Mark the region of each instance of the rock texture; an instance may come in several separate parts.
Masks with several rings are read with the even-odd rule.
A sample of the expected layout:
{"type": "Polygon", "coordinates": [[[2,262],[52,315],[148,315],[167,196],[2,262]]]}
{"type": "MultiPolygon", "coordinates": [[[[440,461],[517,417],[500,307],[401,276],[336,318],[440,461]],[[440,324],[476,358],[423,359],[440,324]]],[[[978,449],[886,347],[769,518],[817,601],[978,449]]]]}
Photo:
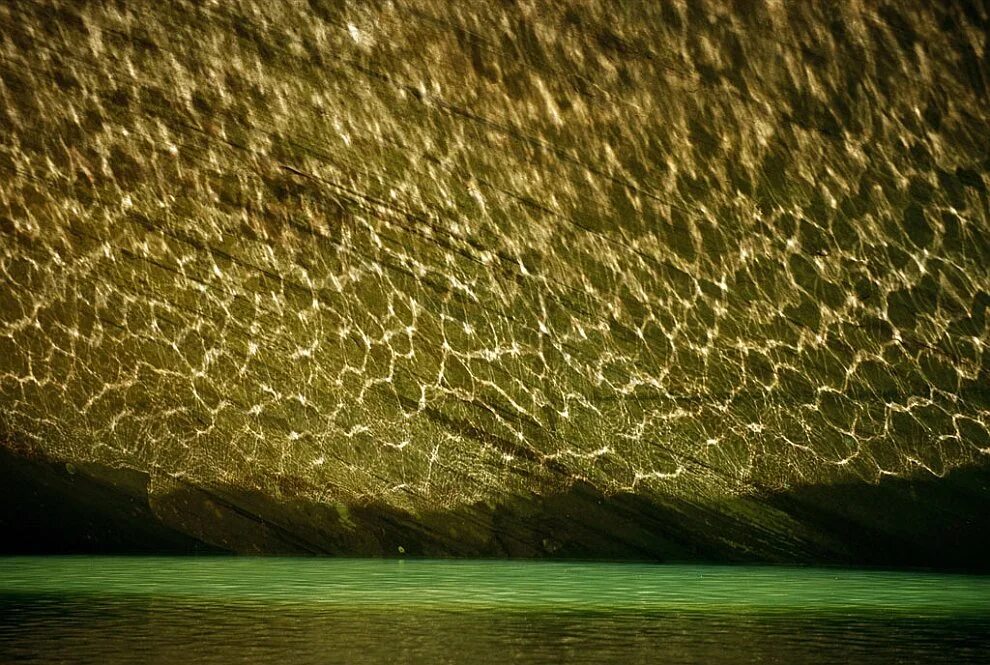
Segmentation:
{"type": "Polygon", "coordinates": [[[0,429],[10,486],[6,507],[42,494],[95,507],[120,490],[162,544],[199,542],[234,551],[496,555],[845,561],[975,565],[985,529],[990,416],[990,203],[987,188],[990,165],[990,12],[982,2],[463,2],[146,2],[29,0],[0,5],[0,429]]]}

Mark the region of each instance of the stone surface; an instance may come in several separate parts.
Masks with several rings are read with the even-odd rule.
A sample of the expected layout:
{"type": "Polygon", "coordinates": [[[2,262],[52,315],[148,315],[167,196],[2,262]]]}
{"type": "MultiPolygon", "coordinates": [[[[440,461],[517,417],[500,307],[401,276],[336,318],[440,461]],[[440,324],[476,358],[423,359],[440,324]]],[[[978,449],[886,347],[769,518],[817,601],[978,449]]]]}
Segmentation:
{"type": "Polygon", "coordinates": [[[147,474],[89,464],[78,466],[32,456],[25,457],[0,449],[0,530],[6,535],[0,553],[94,552],[101,553],[155,552],[443,557],[608,559],[621,560],[846,564],[986,570],[990,536],[985,523],[990,510],[990,468],[957,470],[944,477],[908,480],[889,478],[877,483],[831,484],[711,502],[687,496],[656,500],[629,492],[607,496],[583,482],[555,495],[517,494],[498,504],[474,504],[432,513],[412,514],[382,502],[330,505],[301,498],[277,499],[266,493],[234,486],[177,484],[150,493],[147,474]]]}
{"type": "Polygon", "coordinates": [[[875,561],[865,543],[892,542],[881,560],[971,566],[983,526],[990,433],[990,359],[986,313],[990,298],[990,154],[988,8],[979,2],[834,3],[718,2],[395,2],[177,3],[34,0],[0,5],[0,439],[25,477],[17,492],[49,491],[93,508],[108,485],[149,521],[150,541],[245,551],[481,555],[875,561]],[[85,481],[50,475],[67,463],[84,470],[85,481]],[[947,542],[971,552],[954,559],[947,542]]]}

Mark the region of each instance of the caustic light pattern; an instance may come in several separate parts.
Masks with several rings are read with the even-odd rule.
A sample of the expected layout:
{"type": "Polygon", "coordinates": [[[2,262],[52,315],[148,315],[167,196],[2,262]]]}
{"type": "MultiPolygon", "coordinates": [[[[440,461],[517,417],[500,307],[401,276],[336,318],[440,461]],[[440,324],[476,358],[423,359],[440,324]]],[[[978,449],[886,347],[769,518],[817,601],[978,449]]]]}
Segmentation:
{"type": "Polygon", "coordinates": [[[732,496],[799,485],[930,475],[985,462],[990,451],[990,357],[986,310],[990,302],[990,146],[988,9],[978,3],[748,2],[332,2],[83,2],[28,0],[0,5],[0,424],[5,441],[56,457],[146,471],[155,490],[179,482],[232,484],[327,503],[375,500],[408,511],[443,509],[530,491],[555,492],[579,480],[607,494],[732,496]]]}

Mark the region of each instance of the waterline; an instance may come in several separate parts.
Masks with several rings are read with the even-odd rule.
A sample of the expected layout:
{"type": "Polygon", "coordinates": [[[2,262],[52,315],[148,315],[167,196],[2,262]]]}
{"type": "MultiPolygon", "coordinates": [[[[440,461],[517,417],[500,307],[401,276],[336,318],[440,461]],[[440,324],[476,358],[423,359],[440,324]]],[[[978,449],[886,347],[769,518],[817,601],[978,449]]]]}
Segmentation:
{"type": "Polygon", "coordinates": [[[256,601],[266,603],[309,603],[368,608],[372,607],[555,610],[789,611],[880,611],[907,614],[987,615],[990,611],[990,577],[953,574],[819,568],[626,564],[570,562],[256,558],[71,557],[14,557],[0,559],[0,595],[99,595],[105,597],[151,596],[194,601],[256,601]]]}

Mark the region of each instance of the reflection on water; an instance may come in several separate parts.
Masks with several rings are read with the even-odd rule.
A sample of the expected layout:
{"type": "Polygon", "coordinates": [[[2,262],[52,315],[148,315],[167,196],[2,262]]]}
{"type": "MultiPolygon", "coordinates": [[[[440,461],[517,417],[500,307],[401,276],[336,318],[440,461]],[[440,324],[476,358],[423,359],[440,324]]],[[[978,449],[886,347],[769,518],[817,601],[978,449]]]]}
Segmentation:
{"type": "Polygon", "coordinates": [[[807,569],[535,563],[258,559],[77,558],[21,558],[0,560],[0,662],[256,662],[303,663],[328,662],[778,662],[782,663],[913,662],[940,663],[978,662],[990,646],[990,577],[807,569]]]}

